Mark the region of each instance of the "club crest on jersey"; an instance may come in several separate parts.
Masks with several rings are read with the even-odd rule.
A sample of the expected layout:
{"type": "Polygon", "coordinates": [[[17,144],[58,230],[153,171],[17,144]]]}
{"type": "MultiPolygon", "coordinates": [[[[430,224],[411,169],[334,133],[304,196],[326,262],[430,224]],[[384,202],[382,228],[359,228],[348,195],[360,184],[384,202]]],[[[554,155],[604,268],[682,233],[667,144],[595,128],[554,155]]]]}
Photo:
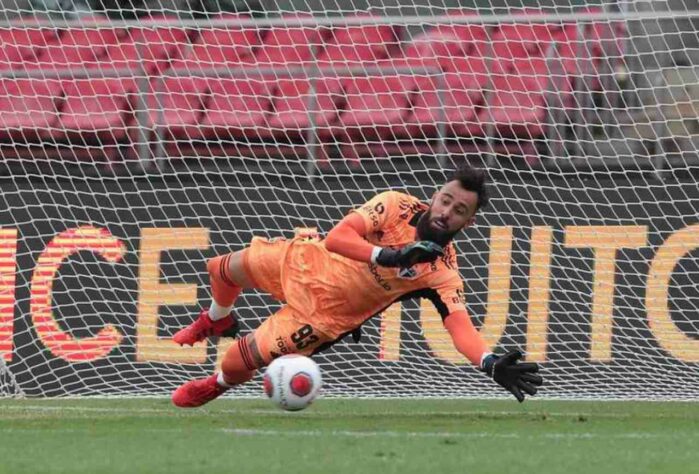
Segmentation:
{"type": "Polygon", "coordinates": [[[408,268],[400,268],[398,272],[398,277],[402,279],[413,279],[417,277],[417,271],[414,267],[410,267],[408,268]]]}

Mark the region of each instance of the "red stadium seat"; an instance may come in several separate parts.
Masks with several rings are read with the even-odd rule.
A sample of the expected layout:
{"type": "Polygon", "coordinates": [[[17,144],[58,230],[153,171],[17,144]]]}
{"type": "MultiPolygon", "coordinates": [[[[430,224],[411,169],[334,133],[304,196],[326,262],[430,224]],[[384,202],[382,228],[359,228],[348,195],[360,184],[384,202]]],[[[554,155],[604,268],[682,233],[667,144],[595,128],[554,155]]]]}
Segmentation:
{"type": "Polygon", "coordinates": [[[173,61],[181,58],[188,43],[188,35],[184,29],[170,26],[158,26],[158,23],[169,19],[168,17],[154,17],[141,21],[146,26],[130,29],[124,37],[117,43],[107,48],[103,60],[96,67],[108,69],[127,69],[139,71],[143,68],[148,75],[161,73],[170,66],[173,61]]]}
{"type": "Polygon", "coordinates": [[[398,42],[395,30],[390,25],[358,25],[338,28],[334,30],[332,38],[318,57],[317,63],[320,68],[335,68],[358,67],[370,62],[375,62],[389,57],[393,49],[397,49],[398,42]]]}
{"type": "Polygon", "coordinates": [[[404,57],[409,61],[422,60],[423,65],[431,61],[442,67],[447,67],[456,58],[462,58],[466,56],[467,49],[467,45],[452,33],[448,33],[437,31],[429,31],[429,32],[416,36],[405,50],[404,57]]]}
{"type": "Polygon", "coordinates": [[[436,138],[439,134],[439,123],[444,122],[443,128],[446,135],[465,136],[478,136],[483,134],[483,130],[477,118],[477,113],[484,100],[484,90],[490,80],[485,61],[482,57],[460,58],[454,65],[454,69],[441,76],[435,76],[420,78],[416,81],[417,87],[414,93],[412,112],[397,135],[422,139],[436,138]]]}
{"type": "MultiPolygon", "coordinates": [[[[308,64],[321,49],[323,41],[321,30],[317,27],[282,27],[273,28],[266,33],[263,43],[256,56],[257,64],[262,67],[275,67],[284,66],[299,67],[308,64]]],[[[284,17],[291,19],[297,18],[312,17],[312,15],[297,14],[284,17]]]]}
{"type": "Polygon", "coordinates": [[[152,91],[147,94],[146,101],[150,122],[157,130],[166,132],[164,136],[187,140],[191,137],[200,135],[198,128],[205,110],[207,95],[207,83],[196,78],[182,77],[169,77],[163,81],[155,80],[152,91]]]}
{"type": "Polygon", "coordinates": [[[392,76],[355,77],[347,81],[348,88],[346,93],[347,101],[344,112],[340,116],[337,126],[331,128],[331,133],[341,141],[358,142],[365,142],[369,140],[377,140],[390,139],[393,135],[397,125],[403,124],[409,113],[410,90],[414,87],[414,80],[404,76],[392,76]]]}
{"type": "Polygon", "coordinates": [[[221,140],[227,140],[243,138],[250,139],[259,139],[261,135],[268,136],[266,130],[266,119],[271,107],[271,93],[268,85],[265,81],[243,78],[212,78],[207,81],[211,97],[200,127],[201,135],[205,138],[213,138],[221,140]]]}
{"type": "MultiPolygon", "coordinates": [[[[311,117],[309,109],[309,100],[311,93],[311,80],[304,78],[286,78],[277,81],[273,102],[274,113],[269,120],[269,126],[273,134],[280,138],[293,139],[304,136],[305,132],[311,127],[311,117]]],[[[315,81],[313,94],[315,103],[313,110],[316,111],[313,118],[315,127],[325,129],[337,120],[338,114],[338,104],[341,100],[342,94],[342,84],[338,78],[326,78],[315,81]]]]}
{"type": "Polygon", "coordinates": [[[58,120],[57,101],[61,93],[60,82],[49,79],[0,79],[0,139],[4,140],[25,141],[35,140],[50,130],[58,120]]]}
{"type": "Polygon", "coordinates": [[[63,84],[64,98],[64,105],[61,111],[57,127],[52,134],[55,139],[86,142],[116,143],[125,139],[127,135],[127,127],[133,118],[132,108],[129,100],[128,95],[136,90],[135,80],[119,78],[94,78],[68,81],[63,84]]]}
{"type": "MultiPolygon", "coordinates": [[[[239,64],[252,63],[255,50],[260,45],[260,38],[258,30],[251,28],[244,29],[235,27],[227,28],[217,27],[202,30],[197,40],[193,45],[191,50],[182,61],[178,61],[174,67],[194,69],[221,66],[227,66],[234,67],[239,64]]],[[[219,18],[246,18],[239,15],[229,14],[219,18]]]]}
{"type": "Polygon", "coordinates": [[[36,50],[37,59],[36,63],[31,63],[30,67],[48,69],[64,68],[95,67],[98,60],[104,56],[107,48],[118,43],[119,36],[124,30],[110,29],[95,29],[75,27],[67,29],[63,32],[59,39],[53,40],[42,46],[38,46],[36,50]]]}
{"type": "Polygon", "coordinates": [[[2,44],[0,47],[0,70],[21,69],[24,67],[25,62],[35,60],[32,50],[30,48],[19,46],[12,44],[2,44]]]}
{"type": "Polygon", "coordinates": [[[546,102],[541,80],[537,78],[511,74],[493,76],[492,89],[486,96],[487,103],[480,116],[482,121],[495,127],[495,136],[499,138],[508,138],[513,137],[530,139],[542,136],[544,132],[544,124],[547,112],[546,102]]]}
{"type": "MultiPolygon", "coordinates": [[[[439,25],[434,29],[439,33],[452,35],[458,38],[463,43],[463,47],[465,54],[472,56],[480,56],[484,55],[488,48],[489,34],[488,27],[482,24],[474,23],[452,23],[454,24],[439,25]]],[[[449,14],[455,17],[464,16],[476,16],[476,14],[467,12],[458,11],[454,11],[449,14]]]]}
{"type": "Polygon", "coordinates": [[[504,64],[511,65],[514,61],[532,56],[544,56],[546,51],[542,51],[542,43],[538,42],[539,25],[506,24],[508,25],[502,25],[492,39],[492,55],[504,64]]]}
{"type": "Polygon", "coordinates": [[[18,26],[7,28],[0,28],[0,41],[4,44],[12,44],[19,47],[24,47],[32,49],[41,46],[43,46],[50,42],[57,41],[59,34],[59,30],[52,28],[31,26],[36,24],[37,19],[33,17],[19,17],[14,20],[12,24],[18,26]]]}
{"type": "Polygon", "coordinates": [[[29,61],[24,64],[27,69],[42,69],[52,71],[59,69],[85,69],[89,67],[94,67],[97,63],[97,57],[94,50],[88,46],[81,46],[70,44],[53,43],[36,49],[37,56],[35,61],[29,61]]]}

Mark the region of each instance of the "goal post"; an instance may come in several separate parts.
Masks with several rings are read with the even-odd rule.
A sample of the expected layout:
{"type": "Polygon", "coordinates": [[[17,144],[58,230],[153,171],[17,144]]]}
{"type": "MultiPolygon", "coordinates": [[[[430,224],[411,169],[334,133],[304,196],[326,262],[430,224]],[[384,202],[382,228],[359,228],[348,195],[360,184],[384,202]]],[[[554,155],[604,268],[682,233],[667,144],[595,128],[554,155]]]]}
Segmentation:
{"type": "MultiPolygon", "coordinates": [[[[428,202],[453,167],[468,161],[489,170],[492,202],[455,241],[468,311],[488,344],[498,353],[518,348],[543,367],[542,397],[574,399],[697,399],[699,352],[699,167],[699,47],[693,43],[699,11],[670,2],[480,2],[471,8],[390,6],[377,1],[360,9],[348,1],[312,13],[297,6],[260,15],[224,12],[224,3],[208,2],[196,12],[167,3],[134,21],[132,13],[29,16],[30,11],[5,9],[8,19],[0,24],[0,357],[0,396],[166,395],[182,382],[217,369],[230,340],[212,340],[193,348],[180,348],[170,338],[210,302],[206,261],[213,256],[245,248],[253,236],[292,237],[296,229],[314,227],[323,235],[350,210],[388,188],[411,193],[428,202]]],[[[456,352],[436,310],[426,301],[395,303],[363,325],[358,342],[349,337],[318,356],[328,397],[505,397],[504,393],[456,352]]],[[[267,295],[245,291],[235,306],[244,334],[281,306],[267,295]]],[[[254,396],[262,393],[259,377],[231,396],[254,396]]]]}

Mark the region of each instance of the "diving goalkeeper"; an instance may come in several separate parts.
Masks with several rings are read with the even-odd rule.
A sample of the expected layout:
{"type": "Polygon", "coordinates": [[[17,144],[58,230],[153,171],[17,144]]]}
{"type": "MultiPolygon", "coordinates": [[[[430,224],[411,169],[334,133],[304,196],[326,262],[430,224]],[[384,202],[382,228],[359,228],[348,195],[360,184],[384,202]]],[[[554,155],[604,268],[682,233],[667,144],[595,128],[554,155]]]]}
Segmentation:
{"type": "Polygon", "coordinates": [[[436,307],[456,349],[475,365],[522,402],[526,394],[534,395],[542,381],[537,364],[517,362],[522,354],[516,350],[500,357],[491,353],[470,320],[463,299],[463,283],[458,271],[452,239],[458,232],[474,223],[477,210],[488,204],[485,172],[468,166],[457,169],[428,205],[409,195],[393,191],[383,192],[346,216],[330,231],[325,239],[299,237],[289,240],[269,240],[256,236],[246,249],[211,259],[206,263],[210,278],[213,302],[191,325],[177,332],[173,338],[176,343],[192,345],[210,336],[236,335],[239,327],[231,313],[236,299],[243,289],[261,289],[286,304],[280,310],[266,319],[257,329],[236,341],[226,353],[219,373],[183,384],[172,395],[173,404],[180,407],[197,407],[215,399],[229,389],[250,380],[257,370],[269,364],[274,358],[291,353],[310,355],[321,351],[356,330],[368,319],[380,313],[394,302],[411,298],[429,298],[436,307]]]}

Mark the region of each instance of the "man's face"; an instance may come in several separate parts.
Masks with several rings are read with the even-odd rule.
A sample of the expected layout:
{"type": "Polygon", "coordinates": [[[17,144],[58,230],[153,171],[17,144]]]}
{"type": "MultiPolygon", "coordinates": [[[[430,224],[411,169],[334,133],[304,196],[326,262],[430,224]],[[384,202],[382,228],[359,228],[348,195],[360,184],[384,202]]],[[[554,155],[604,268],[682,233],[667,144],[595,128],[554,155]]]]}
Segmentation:
{"type": "Polygon", "coordinates": [[[433,197],[430,207],[420,218],[417,225],[417,233],[420,240],[429,240],[443,246],[447,245],[460,230],[474,223],[478,196],[476,192],[465,190],[458,181],[450,181],[443,186],[433,197]]]}

